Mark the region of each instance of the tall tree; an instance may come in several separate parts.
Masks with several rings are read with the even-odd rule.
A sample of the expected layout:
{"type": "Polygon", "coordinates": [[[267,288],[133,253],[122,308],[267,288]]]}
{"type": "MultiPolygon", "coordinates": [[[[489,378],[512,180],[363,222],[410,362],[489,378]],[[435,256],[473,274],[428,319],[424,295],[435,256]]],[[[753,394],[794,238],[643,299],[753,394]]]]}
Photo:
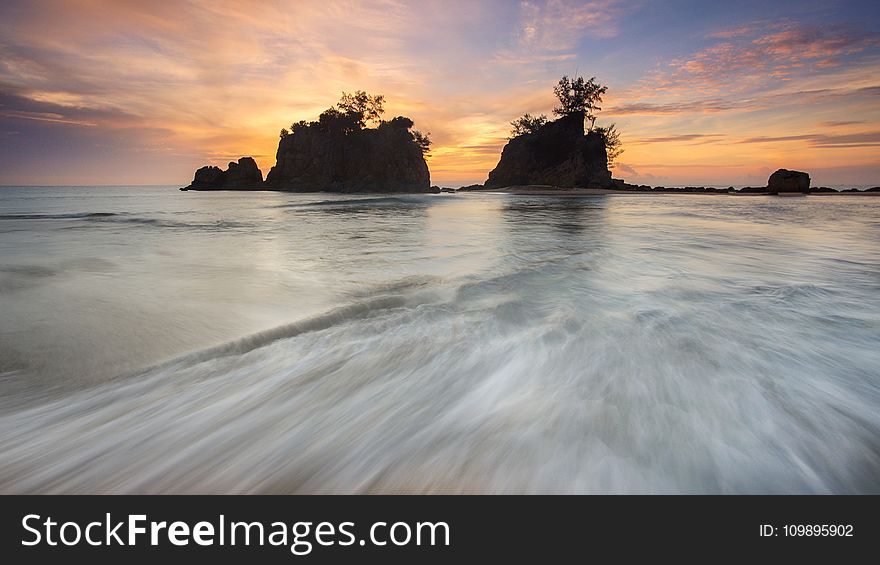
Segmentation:
{"type": "Polygon", "coordinates": [[[352,94],[343,92],[340,100],[337,105],[338,109],[342,112],[355,117],[361,128],[365,127],[367,122],[378,121],[380,117],[384,112],[384,105],[385,99],[384,95],[371,96],[364,91],[359,90],[352,94]]]}
{"type": "Polygon", "coordinates": [[[583,111],[586,120],[590,122],[590,130],[592,130],[596,117],[593,112],[602,109],[597,105],[602,102],[602,96],[607,92],[607,86],[597,83],[594,76],[587,80],[580,76],[572,79],[567,76],[563,76],[554,88],[554,92],[561,104],[553,109],[553,114],[563,116],[583,111]]]}
{"type": "Polygon", "coordinates": [[[528,112],[521,117],[509,123],[512,125],[511,134],[511,138],[520,137],[518,136],[534,133],[542,126],[547,123],[548,119],[546,115],[532,116],[528,112]]]}

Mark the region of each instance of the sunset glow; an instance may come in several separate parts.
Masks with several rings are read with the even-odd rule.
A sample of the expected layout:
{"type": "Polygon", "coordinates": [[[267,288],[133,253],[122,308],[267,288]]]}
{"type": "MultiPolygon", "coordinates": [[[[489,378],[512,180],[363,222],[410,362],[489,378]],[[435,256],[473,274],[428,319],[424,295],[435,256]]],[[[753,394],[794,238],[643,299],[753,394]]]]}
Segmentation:
{"type": "Polygon", "coordinates": [[[300,119],[313,119],[346,91],[361,89],[387,96],[386,116],[407,115],[434,140],[429,164],[434,185],[481,182],[496,164],[513,119],[526,112],[549,114],[554,104],[552,86],[562,74],[594,76],[609,87],[598,124],[616,123],[625,148],[613,176],[651,185],[742,185],[762,183],[779,166],[812,172],[815,185],[880,185],[880,10],[874,2],[747,2],[712,8],[701,2],[549,1],[543,2],[229,2],[225,1],[157,2],[81,0],[60,2],[3,2],[0,18],[0,184],[184,184],[203,163],[222,165],[245,154],[254,156],[265,175],[274,162],[279,130],[300,119]]]}

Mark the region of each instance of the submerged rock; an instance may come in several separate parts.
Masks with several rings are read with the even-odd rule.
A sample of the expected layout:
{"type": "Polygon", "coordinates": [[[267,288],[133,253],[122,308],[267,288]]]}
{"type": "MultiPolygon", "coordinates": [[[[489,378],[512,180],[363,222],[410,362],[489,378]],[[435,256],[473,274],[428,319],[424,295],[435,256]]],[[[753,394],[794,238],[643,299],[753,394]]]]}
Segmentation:
{"type": "Polygon", "coordinates": [[[612,188],[611,174],[608,168],[607,155],[604,141],[597,132],[584,133],[584,113],[580,112],[564,116],[542,126],[535,132],[521,135],[510,140],[504,148],[499,163],[489,174],[484,187],[491,188],[528,185],[545,185],[570,188],[578,187],[597,188],[612,188]]]}
{"type": "Polygon", "coordinates": [[[229,162],[226,172],[215,166],[205,166],[196,171],[192,183],[181,190],[258,190],[262,188],[263,178],[261,171],[252,157],[242,157],[236,162],[229,162]]]}
{"type": "Polygon", "coordinates": [[[771,193],[790,192],[796,192],[807,193],[810,189],[810,177],[808,173],[784,169],[779,169],[769,177],[768,182],[767,191],[771,193]]]}

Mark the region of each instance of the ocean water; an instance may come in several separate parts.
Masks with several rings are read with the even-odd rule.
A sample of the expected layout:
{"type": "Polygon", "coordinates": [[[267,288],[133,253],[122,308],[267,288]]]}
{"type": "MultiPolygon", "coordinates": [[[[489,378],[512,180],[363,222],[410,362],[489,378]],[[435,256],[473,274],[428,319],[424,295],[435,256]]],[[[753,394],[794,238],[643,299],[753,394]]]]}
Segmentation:
{"type": "Polygon", "coordinates": [[[0,493],[880,493],[880,198],[853,196],[790,198],[683,195],[559,198],[485,194],[396,196],[259,193],[181,193],[170,187],[0,188],[0,493]]]}

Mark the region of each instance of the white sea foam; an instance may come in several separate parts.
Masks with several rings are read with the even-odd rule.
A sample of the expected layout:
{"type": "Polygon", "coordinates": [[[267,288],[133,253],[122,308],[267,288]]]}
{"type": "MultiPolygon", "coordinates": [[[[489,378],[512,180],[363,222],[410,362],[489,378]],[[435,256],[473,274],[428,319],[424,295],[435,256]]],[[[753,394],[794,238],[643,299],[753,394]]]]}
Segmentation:
{"type": "MultiPolygon", "coordinates": [[[[59,247],[52,254],[4,246],[0,271],[0,305],[26,322],[1,351],[0,492],[162,492],[815,493],[880,493],[880,205],[839,196],[790,200],[699,196],[560,199],[479,195],[340,199],[291,195],[162,196],[160,202],[193,210],[95,209],[166,220],[177,211],[176,226],[109,222],[105,216],[0,219],[10,239],[41,237],[59,247]],[[60,306],[50,331],[36,319],[61,299],[83,304],[60,306]],[[50,334],[70,341],[46,347],[47,360],[32,354],[50,334]],[[86,368],[103,365],[116,368],[95,377],[86,368]],[[75,315],[87,311],[95,320],[78,326],[75,315]],[[112,253],[111,241],[124,242],[129,253],[112,253]],[[125,348],[141,362],[125,369],[125,348]],[[98,346],[112,332],[114,349],[98,346]],[[171,301],[169,289],[189,288],[171,301]],[[239,316],[263,307],[260,316],[239,316]]],[[[66,208],[41,213],[74,215],[84,210],[66,208]]],[[[1,325],[5,337],[15,332],[8,317],[1,325]]]]}

